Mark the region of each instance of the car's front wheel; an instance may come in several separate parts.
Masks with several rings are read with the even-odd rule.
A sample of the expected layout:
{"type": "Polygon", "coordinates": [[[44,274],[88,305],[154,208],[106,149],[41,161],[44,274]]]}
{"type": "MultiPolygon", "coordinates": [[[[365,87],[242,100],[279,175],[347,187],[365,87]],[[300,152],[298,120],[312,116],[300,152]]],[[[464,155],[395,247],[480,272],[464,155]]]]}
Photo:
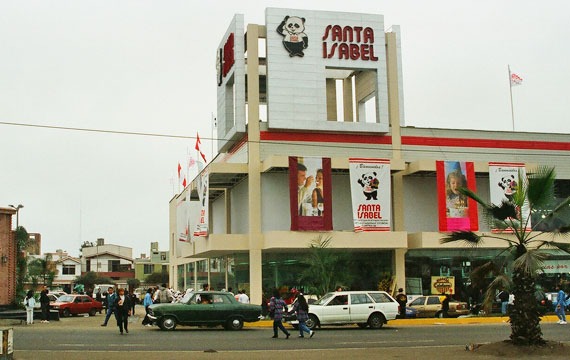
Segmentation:
{"type": "Polygon", "coordinates": [[[244,324],[242,319],[237,317],[233,317],[229,319],[228,320],[225,327],[227,330],[231,330],[235,331],[240,330],[242,329],[244,324]]]}
{"type": "Polygon", "coordinates": [[[172,317],[168,316],[163,318],[162,319],[159,324],[160,328],[163,330],[167,331],[171,331],[175,329],[177,324],[176,319],[172,317]]]}
{"type": "Polygon", "coordinates": [[[70,317],[71,314],[69,308],[68,310],[67,308],[63,310],[63,317],[70,317]]]}
{"type": "Polygon", "coordinates": [[[319,322],[317,317],[313,314],[309,314],[309,317],[307,321],[306,322],[306,326],[310,329],[312,330],[316,328],[317,327],[319,322]]]}
{"type": "Polygon", "coordinates": [[[89,316],[95,316],[97,312],[97,309],[93,308],[92,308],[89,313],[89,316]]]}
{"type": "Polygon", "coordinates": [[[369,317],[368,324],[372,329],[378,329],[382,328],[383,324],[385,323],[385,319],[383,315],[376,313],[374,313],[369,317]]]}

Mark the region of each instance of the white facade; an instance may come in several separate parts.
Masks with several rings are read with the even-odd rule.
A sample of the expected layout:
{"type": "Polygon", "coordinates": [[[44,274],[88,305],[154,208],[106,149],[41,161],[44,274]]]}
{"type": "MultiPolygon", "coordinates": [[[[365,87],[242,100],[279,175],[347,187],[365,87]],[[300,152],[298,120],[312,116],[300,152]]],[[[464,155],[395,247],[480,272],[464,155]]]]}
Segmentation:
{"type": "MultiPolygon", "coordinates": [[[[170,231],[171,287],[196,287],[205,282],[230,286],[233,278],[250,290],[252,303],[260,303],[263,291],[269,286],[280,286],[286,274],[278,267],[301,261],[311,241],[322,235],[331,237],[330,248],[356,256],[371,254],[376,267],[389,271],[398,287],[406,285],[406,256],[419,250],[466,254],[466,249],[457,244],[440,244],[439,239],[445,235],[438,231],[436,160],[473,161],[478,193],[489,198],[489,161],[525,163],[528,170],[540,164],[556,166],[559,179],[570,179],[570,164],[565,160],[570,153],[570,136],[566,134],[550,134],[409,128],[404,126],[399,28],[385,33],[382,15],[338,13],[289,9],[267,9],[266,25],[249,24],[241,35],[239,26],[230,25],[235,38],[245,38],[248,57],[245,69],[249,81],[247,89],[247,119],[259,119],[261,105],[267,104],[268,122],[249,121],[242,137],[236,140],[236,132],[224,134],[227,146],[208,166],[210,189],[209,236],[193,237],[190,243],[178,242],[176,235],[176,202],[188,194],[197,199],[196,180],[170,202],[170,231]],[[288,156],[330,157],[332,170],[332,232],[291,231],[288,156]],[[354,232],[348,159],[353,157],[389,159],[391,172],[391,232],[354,232]],[[328,26],[373,29],[376,61],[328,57],[323,41],[328,26]],[[288,15],[304,19],[305,28],[300,36],[307,35],[310,41],[300,57],[298,46],[288,48],[283,44],[284,36],[276,30],[288,15]],[[341,122],[332,99],[336,87],[326,83],[341,77],[344,94],[357,94],[343,100],[344,118],[341,122]],[[356,106],[366,100],[372,90],[376,98],[376,122],[359,121],[363,110],[356,106]],[[215,274],[210,268],[213,260],[227,262],[225,277],[216,266],[215,274]],[[267,59],[260,58],[259,39],[265,39],[267,59]],[[370,74],[374,74],[374,81],[370,83],[370,74]]],[[[482,249],[498,249],[505,245],[497,241],[487,241],[482,249]]],[[[449,270],[467,274],[469,261],[464,261],[463,267],[449,270]]],[[[227,98],[228,87],[219,87],[218,98],[227,98]]],[[[479,214],[479,232],[490,230],[479,214]]],[[[366,44],[355,40],[354,46],[366,44]]],[[[222,106],[217,112],[228,110],[222,106]]],[[[435,267],[421,270],[434,271],[435,267]]]]}

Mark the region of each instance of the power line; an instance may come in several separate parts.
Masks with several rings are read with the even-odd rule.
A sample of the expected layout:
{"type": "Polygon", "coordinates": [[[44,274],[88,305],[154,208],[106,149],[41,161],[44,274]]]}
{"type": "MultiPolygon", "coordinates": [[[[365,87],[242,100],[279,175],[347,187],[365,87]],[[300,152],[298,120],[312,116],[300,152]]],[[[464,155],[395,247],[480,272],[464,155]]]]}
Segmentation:
{"type": "MultiPolygon", "coordinates": [[[[138,136],[196,140],[196,136],[191,136],[167,134],[126,131],[70,127],[22,123],[0,121],[0,125],[16,126],[57,130],[97,133],[138,136]]],[[[442,149],[441,145],[436,146],[428,146],[434,150],[407,148],[399,150],[409,152],[438,152],[442,154],[448,153],[482,155],[480,154],[491,155],[504,155],[505,151],[513,149],[503,149],[502,153],[500,150],[493,151],[489,151],[490,149],[480,151],[457,149],[450,150],[442,149]]],[[[261,144],[294,145],[302,145],[308,147],[323,147],[323,143],[315,144],[299,141],[281,141],[264,140],[256,142],[261,144]]],[[[329,143],[325,146],[329,148],[352,149],[369,149],[372,144],[358,144],[342,145],[329,143]]],[[[520,156],[538,155],[536,153],[524,152],[518,151],[516,154],[520,156]]],[[[222,139],[211,137],[200,137],[205,140],[215,140],[219,141],[222,139]]],[[[552,156],[570,156],[570,153],[560,153],[552,156]]],[[[237,143],[242,140],[231,140],[231,142],[237,143]]],[[[394,149],[386,148],[388,149],[376,149],[390,151],[394,149]]],[[[252,142],[248,138],[248,142],[252,142]]],[[[540,152],[540,149],[535,150],[540,152]]]]}

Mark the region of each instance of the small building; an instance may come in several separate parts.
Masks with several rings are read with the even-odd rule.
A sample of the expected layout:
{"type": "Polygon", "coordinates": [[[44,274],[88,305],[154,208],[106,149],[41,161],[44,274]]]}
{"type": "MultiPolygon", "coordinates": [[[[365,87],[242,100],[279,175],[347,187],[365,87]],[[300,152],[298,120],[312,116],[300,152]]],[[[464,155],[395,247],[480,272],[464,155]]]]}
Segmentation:
{"type": "Polygon", "coordinates": [[[152,242],[150,249],[150,256],[147,257],[146,254],[141,254],[140,258],[136,258],[134,261],[135,274],[135,278],[143,282],[146,278],[148,276],[154,273],[162,273],[164,272],[168,274],[169,256],[169,251],[160,251],[158,248],[158,242],[152,242]]]}
{"type": "Polygon", "coordinates": [[[126,285],[128,279],[133,279],[136,275],[133,267],[132,248],[123,246],[104,243],[104,239],[98,238],[95,246],[85,247],[82,249],[81,264],[81,274],[91,271],[95,272],[102,277],[108,277],[115,281],[118,285],[126,285]]]}

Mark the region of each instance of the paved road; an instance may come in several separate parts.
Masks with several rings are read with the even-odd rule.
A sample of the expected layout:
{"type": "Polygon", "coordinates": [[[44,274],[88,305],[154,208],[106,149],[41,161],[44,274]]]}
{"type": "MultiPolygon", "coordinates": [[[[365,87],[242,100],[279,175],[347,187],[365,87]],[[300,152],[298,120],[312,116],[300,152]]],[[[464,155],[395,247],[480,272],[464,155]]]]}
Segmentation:
{"type": "MultiPolygon", "coordinates": [[[[119,356],[123,359],[139,359],[158,356],[203,358],[214,359],[223,357],[257,359],[289,359],[298,355],[304,359],[321,358],[335,359],[348,357],[352,359],[379,357],[390,359],[440,358],[467,359],[489,359],[463,350],[466,343],[484,343],[508,338],[510,329],[504,318],[484,319],[453,319],[397,320],[379,330],[363,330],[356,327],[332,327],[320,330],[313,339],[298,339],[293,329],[291,339],[271,339],[270,322],[256,323],[238,332],[226,331],[220,328],[201,329],[193,327],[181,327],[173,332],[160,331],[155,327],[142,327],[140,323],[131,324],[131,334],[120,336],[116,326],[101,327],[102,315],[91,317],[75,317],[48,324],[37,323],[31,326],[13,324],[15,359],[75,359],[79,358],[100,359],[119,356]]],[[[548,340],[565,341],[570,339],[570,328],[563,327],[546,318],[543,324],[543,333],[548,340]]]]}

